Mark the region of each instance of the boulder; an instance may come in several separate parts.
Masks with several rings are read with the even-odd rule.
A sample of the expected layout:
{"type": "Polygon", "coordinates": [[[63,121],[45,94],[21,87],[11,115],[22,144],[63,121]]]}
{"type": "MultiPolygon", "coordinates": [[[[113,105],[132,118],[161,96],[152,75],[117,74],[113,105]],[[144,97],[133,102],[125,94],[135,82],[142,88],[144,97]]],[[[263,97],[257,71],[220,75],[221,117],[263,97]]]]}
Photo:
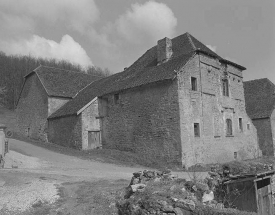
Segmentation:
{"type": "Polygon", "coordinates": [[[155,172],[153,171],[144,170],[143,172],[143,176],[147,178],[154,178],[155,176],[155,172]]]}
{"type": "Polygon", "coordinates": [[[132,192],[138,192],[136,191],[142,192],[146,186],[145,184],[135,184],[130,186],[132,190],[132,192]]]}
{"type": "Polygon", "coordinates": [[[192,215],[191,211],[185,210],[181,208],[177,207],[175,208],[174,209],[174,213],[177,215],[192,215]]]}
{"type": "Polygon", "coordinates": [[[187,199],[179,199],[177,203],[175,204],[178,208],[179,207],[189,210],[194,211],[196,206],[195,207],[195,202],[193,200],[187,199]]]}
{"type": "Polygon", "coordinates": [[[214,195],[213,191],[209,191],[211,192],[204,192],[202,199],[203,204],[204,203],[209,202],[213,200],[214,200],[214,195]]]}
{"type": "Polygon", "coordinates": [[[133,175],[135,178],[139,178],[142,174],[142,172],[140,171],[138,172],[133,173],[133,175]]]}

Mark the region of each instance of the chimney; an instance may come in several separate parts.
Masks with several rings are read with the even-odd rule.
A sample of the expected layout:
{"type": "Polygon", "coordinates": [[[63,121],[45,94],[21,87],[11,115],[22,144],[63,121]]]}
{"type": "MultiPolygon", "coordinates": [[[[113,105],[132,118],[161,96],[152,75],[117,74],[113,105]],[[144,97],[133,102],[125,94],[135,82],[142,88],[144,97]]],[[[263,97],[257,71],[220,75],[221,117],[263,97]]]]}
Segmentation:
{"type": "Polygon", "coordinates": [[[157,57],[158,65],[167,61],[171,58],[173,52],[172,49],[172,40],[166,37],[158,41],[157,48],[157,57]]]}

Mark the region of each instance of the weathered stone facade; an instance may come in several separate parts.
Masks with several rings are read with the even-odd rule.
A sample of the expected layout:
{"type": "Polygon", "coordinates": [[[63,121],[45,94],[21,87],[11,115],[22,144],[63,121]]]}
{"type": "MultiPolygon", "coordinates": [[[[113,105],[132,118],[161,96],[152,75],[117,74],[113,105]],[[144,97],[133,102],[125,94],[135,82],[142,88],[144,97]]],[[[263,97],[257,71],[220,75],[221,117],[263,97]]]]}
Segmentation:
{"type": "Polygon", "coordinates": [[[272,113],[270,118],[271,122],[271,127],[272,135],[271,139],[272,137],[272,141],[270,141],[270,145],[274,147],[268,147],[273,149],[270,149],[271,153],[273,151],[272,157],[273,155],[274,157],[275,145],[275,108],[272,113]]]}
{"type": "Polygon", "coordinates": [[[69,100],[68,98],[56,97],[49,97],[46,92],[43,86],[36,73],[31,73],[26,80],[20,96],[16,110],[17,116],[18,132],[24,135],[33,139],[38,139],[43,141],[47,141],[47,118],[51,113],[55,111],[59,108],[69,100]]]}
{"type": "Polygon", "coordinates": [[[101,129],[102,131],[102,144],[103,148],[110,148],[135,152],[141,155],[141,156],[165,160],[169,163],[181,163],[180,127],[178,98],[177,91],[177,82],[166,81],[162,83],[156,83],[137,88],[131,89],[126,91],[120,92],[118,101],[115,101],[114,95],[112,94],[107,95],[99,99],[99,115],[102,119],[101,129]],[[104,102],[108,99],[108,104],[104,102]],[[105,105],[108,105],[107,107],[101,107],[105,105]]]}
{"type": "Polygon", "coordinates": [[[81,115],[75,116],[77,115],[72,115],[74,116],[67,116],[65,117],[52,119],[48,121],[48,141],[51,142],[64,146],[65,146],[77,149],[82,149],[82,124],[81,115]]]}
{"type": "Polygon", "coordinates": [[[101,137],[100,124],[100,120],[98,117],[98,101],[96,100],[86,108],[85,108],[81,114],[82,128],[82,149],[89,149],[100,148],[101,146],[101,137]],[[98,132],[99,139],[98,142],[92,142],[91,138],[91,132],[97,133],[98,132]],[[90,134],[90,138],[89,136],[90,134]]]}
{"type": "Polygon", "coordinates": [[[16,111],[17,115],[18,132],[24,135],[34,139],[40,139],[45,140],[46,138],[44,132],[47,124],[48,110],[48,98],[46,92],[43,87],[36,74],[31,74],[27,79],[24,85],[17,107],[16,111]]]}
{"type": "MultiPolygon", "coordinates": [[[[16,109],[17,113],[18,127],[18,132],[33,139],[39,139],[44,141],[48,141],[47,137],[48,129],[47,118],[62,107],[76,95],[82,89],[93,81],[101,78],[100,77],[56,68],[44,66],[40,66],[35,69],[25,76],[25,78],[22,90],[20,94],[18,104],[16,109]]],[[[72,143],[73,147],[79,148],[77,140],[77,144],[72,143]]],[[[81,147],[81,140],[80,142],[80,149],[81,147]]],[[[54,133],[50,127],[52,133],[54,133]]],[[[81,127],[80,132],[81,134],[81,127]]]]}
{"type": "Polygon", "coordinates": [[[275,96],[274,92],[275,90],[275,86],[267,77],[262,79],[258,79],[244,82],[244,86],[246,106],[246,110],[254,125],[256,127],[259,140],[259,146],[264,156],[274,156],[275,150],[274,146],[275,142],[275,115],[274,111],[275,103],[275,96]]]}
{"type": "Polygon", "coordinates": [[[242,74],[240,70],[232,66],[222,64],[217,60],[205,55],[201,54],[195,56],[179,73],[178,78],[181,127],[182,159],[184,165],[189,166],[198,163],[208,163],[223,162],[233,160],[235,154],[235,159],[241,159],[252,158],[258,155],[257,137],[256,130],[246,113],[245,108],[242,74]],[[224,96],[222,90],[222,81],[225,77],[228,81],[229,85],[229,96],[224,96]],[[232,135],[226,135],[226,119],[232,120],[232,135]],[[197,78],[198,88],[196,91],[191,89],[191,77],[197,78]],[[198,123],[200,128],[200,133],[199,137],[194,137],[194,123],[198,123]],[[241,119],[242,129],[239,125],[239,119],[241,119]]]}
{"type": "MultiPolygon", "coordinates": [[[[244,95],[242,71],[246,68],[222,58],[208,48],[187,32],[172,39],[166,38],[159,40],[157,45],[150,49],[128,68],[121,72],[91,83],[77,94],[73,99],[65,104],[65,100],[60,101],[52,100],[50,104],[64,105],[48,117],[49,131],[49,141],[63,145],[84,149],[101,147],[137,152],[141,157],[164,161],[168,163],[177,164],[188,167],[197,163],[209,163],[224,162],[236,159],[252,158],[259,155],[256,130],[246,113],[244,95]]],[[[55,110],[51,106],[50,111],[55,110]]]]}
{"type": "Polygon", "coordinates": [[[53,118],[48,119],[48,138],[49,142],[52,142],[64,146],[72,147],[73,148],[86,150],[87,149],[92,149],[101,147],[100,130],[100,125],[98,117],[98,104],[97,100],[95,100],[81,111],[77,116],[77,114],[63,117],[53,118]],[[98,132],[99,136],[99,141],[96,143],[91,141],[91,134],[89,135],[90,132],[98,132]]]}
{"type": "Polygon", "coordinates": [[[258,155],[257,137],[256,130],[246,113],[245,108],[244,95],[242,77],[242,72],[233,66],[220,63],[217,59],[201,54],[196,54],[185,66],[178,71],[176,80],[170,81],[165,81],[122,91],[112,94],[105,95],[99,99],[99,114],[102,119],[101,127],[102,133],[102,141],[103,147],[134,151],[142,156],[164,160],[169,163],[179,163],[184,166],[188,167],[197,163],[208,163],[223,162],[236,159],[241,159],[252,158],[258,155]],[[222,87],[222,79],[228,79],[229,87],[229,96],[223,96],[222,87]],[[226,135],[226,119],[232,120],[232,135],[226,135]],[[199,137],[194,137],[194,123],[197,123],[199,127],[199,137]],[[197,89],[192,91],[191,81],[191,77],[196,78],[197,89]]]}

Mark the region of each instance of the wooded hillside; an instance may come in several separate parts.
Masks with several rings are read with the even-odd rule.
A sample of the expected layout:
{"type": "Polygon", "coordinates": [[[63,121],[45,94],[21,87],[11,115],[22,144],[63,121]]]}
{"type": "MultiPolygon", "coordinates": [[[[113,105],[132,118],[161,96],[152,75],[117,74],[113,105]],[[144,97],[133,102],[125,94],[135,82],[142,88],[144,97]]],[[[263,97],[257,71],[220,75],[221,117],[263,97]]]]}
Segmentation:
{"type": "Polygon", "coordinates": [[[67,61],[58,61],[54,59],[47,59],[37,58],[30,56],[9,56],[2,52],[0,52],[0,105],[1,105],[10,109],[14,109],[21,89],[24,81],[24,76],[36,68],[40,65],[55,67],[63,69],[86,73],[93,75],[108,76],[111,72],[107,69],[102,69],[99,67],[90,67],[85,71],[80,65],[76,65],[71,63],[67,61]]]}

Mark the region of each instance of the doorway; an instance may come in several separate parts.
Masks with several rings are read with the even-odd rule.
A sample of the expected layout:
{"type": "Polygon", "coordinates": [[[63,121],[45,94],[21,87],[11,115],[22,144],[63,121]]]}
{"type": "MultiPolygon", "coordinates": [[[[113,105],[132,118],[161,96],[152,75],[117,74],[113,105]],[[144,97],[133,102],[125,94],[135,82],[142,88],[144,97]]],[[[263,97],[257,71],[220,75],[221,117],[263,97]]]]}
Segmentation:
{"type": "Polygon", "coordinates": [[[100,131],[88,131],[88,149],[93,149],[101,146],[101,140],[100,131]]]}

